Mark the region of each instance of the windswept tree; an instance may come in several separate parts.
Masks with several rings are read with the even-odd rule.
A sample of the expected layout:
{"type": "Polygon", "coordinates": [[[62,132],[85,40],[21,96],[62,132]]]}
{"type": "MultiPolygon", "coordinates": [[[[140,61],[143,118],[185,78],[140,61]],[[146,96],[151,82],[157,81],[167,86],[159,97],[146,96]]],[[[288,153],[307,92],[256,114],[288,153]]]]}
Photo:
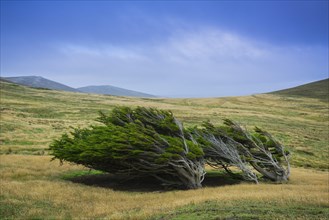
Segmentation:
{"type": "Polygon", "coordinates": [[[196,142],[186,139],[192,135],[182,127],[182,123],[177,120],[170,111],[159,110],[151,108],[138,107],[134,109],[127,107],[116,107],[109,116],[101,112],[100,116],[97,120],[104,124],[83,129],[75,129],[69,134],[64,134],[60,139],[56,140],[51,144],[50,148],[55,159],[81,164],[90,168],[116,174],[122,174],[132,176],[141,176],[148,175],[153,176],[159,180],[165,185],[191,189],[200,187],[205,175],[204,166],[203,151],[196,142]]]}
{"type": "Polygon", "coordinates": [[[209,122],[204,122],[201,127],[185,129],[180,121],[173,116],[172,112],[150,108],[138,107],[134,109],[127,107],[117,107],[108,115],[101,112],[97,120],[103,124],[82,129],[77,128],[68,134],[63,134],[61,138],[53,142],[50,147],[54,159],[76,163],[94,169],[116,174],[122,174],[130,177],[147,176],[152,176],[161,181],[163,185],[174,187],[191,189],[200,187],[205,175],[204,166],[205,162],[213,167],[223,168],[232,175],[231,167],[235,167],[241,170],[244,179],[258,183],[259,177],[256,172],[260,173],[264,177],[273,181],[280,182],[287,181],[290,175],[289,152],[267,132],[256,127],[253,134],[231,120],[226,119],[223,126],[215,126],[209,122]]]}
{"type": "Polygon", "coordinates": [[[228,167],[233,166],[239,168],[243,173],[244,178],[258,183],[258,178],[253,170],[257,171],[265,177],[276,182],[284,182],[288,180],[290,174],[289,153],[284,147],[267,132],[255,127],[255,133],[252,134],[247,130],[243,128],[238,124],[228,119],[224,119],[224,126],[216,127],[209,122],[205,122],[202,129],[194,129],[194,136],[203,148],[206,160],[209,165],[217,167],[223,167],[227,172],[232,173],[228,167]]]}

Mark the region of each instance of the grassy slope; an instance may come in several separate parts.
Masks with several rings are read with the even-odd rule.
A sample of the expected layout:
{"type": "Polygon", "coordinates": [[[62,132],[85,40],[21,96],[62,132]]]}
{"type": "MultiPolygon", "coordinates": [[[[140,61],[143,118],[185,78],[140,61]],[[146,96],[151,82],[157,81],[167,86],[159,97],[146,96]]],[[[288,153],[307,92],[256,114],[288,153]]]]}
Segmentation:
{"type": "Polygon", "coordinates": [[[272,95],[268,94],[245,97],[211,98],[207,99],[144,99],[82,94],[33,89],[4,82],[1,82],[1,132],[0,137],[1,197],[2,217],[26,218],[37,218],[110,217],[114,219],[143,218],[154,216],[165,217],[159,213],[166,213],[173,218],[182,218],[187,214],[195,215],[193,211],[205,208],[205,201],[209,201],[209,205],[214,211],[204,218],[230,217],[234,216],[243,217],[250,215],[243,210],[232,209],[236,206],[246,207],[246,210],[253,210],[259,202],[264,204],[259,210],[258,216],[271,214],[271,218],[290,218],[289,214],[277,213],[277,209],[288,210],[300,210],[293,216],[307,219],[313,217],[323,218],[328,214],[323,207],[328,207],[328,172],[294,169],[291,182],[287,185],[274,185],[262,184],[258,186],[246,184],[222,187],[214,186],[194,191],[177,191],[161,193],[149,192],[145,193],[118,191],[111,188],[94,187],[73,183],[62,179],[63,175],[86,169],[72,165],[58,166],[58,162],[51,162],[46,150],[51,140],[58,137],[72,126],[86,126],[93,124],[98,110],[107,111],[117,105],[146,106],[172,110],[177,117],[187,125],[192,125],[208,119],[215,123],[221,123],[222,118],[229,117],[251,128],[256,125],[269,131],[293,151],[292,166],[328,170],[328,103],[318,99],[272,95]],[[172,209],[188,205],[176,211],[172,209]],[[303,210],[307,205],[311,208],[303,210]],[[272,208],[274,203],[276,209],[272,208]]]}
{"type": "Polygon", "coordinates": [[[12,152],[17,153],[36,154],[47,148],[50,142],[72,126],[86,126],[94,123],[99,110],[108,111],[116,105],[143,106],[155,107],[172,110],[177,117],[187,125],[193,125],[209,118],[215,124],[221,123],[222,119],[226,117],[236,120],[250,128],[257,126],[264,128],[273,134],[294,152],[292,160],[294,165],[324,169],[328,169],[327,159],[328,153],[328,103],[314,99],[304,98],[295,98],[272,95],[260,95],[245,97],[211,98],[207,99],[154,99],[132,98],[97,95],[93,95],[34,89],[7,83],[1,82],[1,133],[0,140],[2,145],[0,153],[12,152]]]}
{"type": "Polygon", "coordinates": [[[316,98],[325,101],[329,101],[329,79],[326,79],[322,80],[306,84],[292,88],[287,89],[274,92],[272,92],[272,94],[276,94],[288,96],[298,96],[303,97],[316,98]]]}

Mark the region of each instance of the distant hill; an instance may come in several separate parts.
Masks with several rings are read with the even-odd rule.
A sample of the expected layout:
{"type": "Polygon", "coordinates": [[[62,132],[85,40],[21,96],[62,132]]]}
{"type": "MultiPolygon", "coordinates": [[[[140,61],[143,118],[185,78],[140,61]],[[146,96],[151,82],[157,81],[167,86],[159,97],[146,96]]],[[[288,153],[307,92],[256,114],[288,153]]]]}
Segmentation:
{"type": "Polygon", "coordinates": [[[292,96],[298,96],[314,98],[320,99],[326,101],[328,101],[329,97],[329,78],[322,80],[306,84],[295,87],[282,90],[271,92],[271,94],[276,94],[292,96]]]}
{"type": "Polygon", "coordinates": [[[113,86],[108,85],[102,86],[89,86],[78,88],[76,89],[60,83],[50,80],[44,78],[39,76],[21,76],[17,77],[0,77],[1,81],[5,81],[14,83],[26,86],[37,88],[42,88],[47,89],[67,91],[74,92],[93,93],[96,94],[104,94],[118,96],[144,97],[157,97],[152,95],[140,92],[134,91],[113,86]]]}
{"type": "Polygon", "coordinates": [[[89,86],[77,88],[78,90],[83,92],[85,93],[89,93],[104,94],[118,96],[122,96],[141,97],[156,97],[156,96],[140,92],[129,90],[113,86],[107,85],[103,85],[101,86],[89,86]]]}
{"type": "Polygon", "coordinates": [[[79,92],[78,90],[60,83],[50,80],[44,78],[39,76],[21,76],[17,77],[2,77],[3,80],[11,82],[18,84],[36,88],[42,88],[56,90],[60,90],[74,92],[79,92]]]}

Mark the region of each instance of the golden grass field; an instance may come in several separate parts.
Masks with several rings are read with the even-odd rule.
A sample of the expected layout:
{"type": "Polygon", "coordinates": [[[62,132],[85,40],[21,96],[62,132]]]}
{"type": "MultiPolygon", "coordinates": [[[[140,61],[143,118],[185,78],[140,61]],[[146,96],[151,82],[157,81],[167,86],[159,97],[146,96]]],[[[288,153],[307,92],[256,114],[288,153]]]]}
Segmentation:
{"type": "MultiPolygon", "coordinates": [[[[150,99],[81,94],[29,88],[1,82],[1,129],[0,140],[1,198],[0,203],[1,219],[179,219],[311,219],[328,219],[329,215],[328,131],[328,103],[317,99],[264,94],[242,97],[211,98],[203,99],[150,99]],[[187,126],[196,124],[208,119],[218,125],[224,117],[233,119],[250,128],[257,126],[269,131],[292,151],[292,162],[293,167],[290,181],[286,184],[262,183],[258,185],[240,182],[227,182],[222,174],[208,168],[209,174],[202,189],[183,191],[176,190],[166,191],[156,188],[148,190],[138,185],[129,185],[121,187],[102,183],[116,180],[105,174],[96,173],[83,167],[65,163],[61,167],[58,160],[52,161],[47,149],[52,140],[59,137],[64,131],[70,131],[70,127],[94,125],[98,110],[107,111],[118,105],[154,107],[171,110],[187,126]],[[94,179],[94,185],[88,183],[94,179]]],[[[119,186],[127,183],[116,182],[119,186]]]]}
{"type": "MultiPolygon", "coordinates": [[[[274,204],[284,207],[287,212],[290,206],[297,205],[306,209],[310,207],[328,208],[328,172],[316,171],[297,168],[292,169],[291,181],[287,184],[277,184],[263,183],[258,185],[246,183],[209,187],[196,190],[159,192],[136,192],[116,191],[110,188],[89,186],[74,183],[61,179],[61,174],[83,169],[82,167],[66,164],[60,167],[58,161],[50,162],[50,156],[16,155],[1,155],[2,168],[1,177],[1,194],[3,198],[2,203],[7,207],[16,207],[11,210],[4,210],[4,214],[11,214],[18,218],[47,218],[54,219],[77,218],[141,219],[145,219],[161,213],[167,213],[179,207],[186,205],[200,203],[213,200],[218,201],[219,205],[232,206],[241,203],[257,202],[260,206],[268,204],[274,204]]],[[[274,217],[285,218],[284,214],[274,217]]],[[[303,219],[303,215],[298,217],[303,219]]]]}

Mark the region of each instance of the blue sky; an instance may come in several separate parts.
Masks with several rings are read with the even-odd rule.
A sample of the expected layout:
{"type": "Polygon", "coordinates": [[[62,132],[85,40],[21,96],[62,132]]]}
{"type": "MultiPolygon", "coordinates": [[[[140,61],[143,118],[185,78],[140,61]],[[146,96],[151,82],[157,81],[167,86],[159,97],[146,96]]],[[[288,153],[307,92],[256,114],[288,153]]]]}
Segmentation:
{"type": "Polygon", "coordinates": [[[152,1],[1,1],[1,76],[37,75],[75,87],[90,85],[112,85],[162,96],[175,97],[208,97],[246,95],[271,91],[321,79],[328,78],[328,1],[152,1]]]}

